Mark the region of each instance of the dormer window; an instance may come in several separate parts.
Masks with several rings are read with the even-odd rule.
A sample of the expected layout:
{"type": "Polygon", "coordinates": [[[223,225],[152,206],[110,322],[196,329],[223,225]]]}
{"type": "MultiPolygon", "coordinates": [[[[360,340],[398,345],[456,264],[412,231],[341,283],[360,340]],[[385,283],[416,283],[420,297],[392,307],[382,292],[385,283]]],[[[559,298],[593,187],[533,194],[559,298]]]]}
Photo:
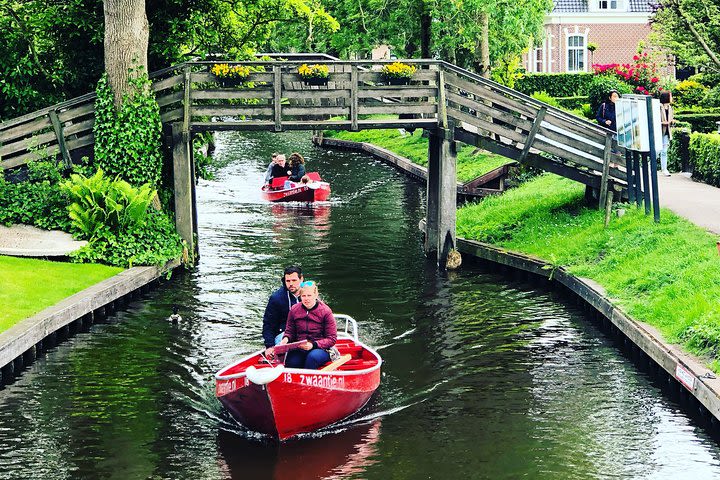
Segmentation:
{"type": "Polygon", "coordinates": [[[623,0],[597,0],[597,7],[599,11],[625,11],[625,6],[623,0]]]}

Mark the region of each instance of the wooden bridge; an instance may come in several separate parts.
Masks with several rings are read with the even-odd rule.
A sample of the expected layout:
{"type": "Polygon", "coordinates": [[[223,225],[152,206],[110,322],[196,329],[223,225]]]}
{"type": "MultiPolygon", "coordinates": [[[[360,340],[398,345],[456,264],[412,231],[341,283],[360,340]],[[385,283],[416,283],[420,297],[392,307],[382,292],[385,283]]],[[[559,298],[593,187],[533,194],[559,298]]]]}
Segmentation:
{"type": "MultiPolygon", "coordinates": [[[[463,142],[580,182],[599,192],[600,206],[627,187],[624,156],[611,154],[611,133],[598,126],[444,61],[428,60],[401,60],[418,68],[409,85],[389,85],[380,71],[381,65],[391,61],[344,61],[321,58],[312,62],[328,64],[330,72],[327,86],[307,85],[296,72],[303,60],[260,62],[231,62],[253,67],[248,80],[240,86],[224,88],[209,70],[214,62],[191,62],[167,68],[150,75],[173,154],[176,223],[180,234],[192,249],[196,232],[191,136],[197,132],[231,130],[261,130],[277,132],[292,130],[351,130],[398,128],[422,128],[430,131],[426,251],[442,260],[455,245],[456,172],[455,163],[455,142],[463,142]]],[[[61,157],[66,166],[88,152],[94,141],[94,94],[89,94],[0,124],[0,166],[5,169],[18,167],[32,160],[49,156],[61,157]]]]}

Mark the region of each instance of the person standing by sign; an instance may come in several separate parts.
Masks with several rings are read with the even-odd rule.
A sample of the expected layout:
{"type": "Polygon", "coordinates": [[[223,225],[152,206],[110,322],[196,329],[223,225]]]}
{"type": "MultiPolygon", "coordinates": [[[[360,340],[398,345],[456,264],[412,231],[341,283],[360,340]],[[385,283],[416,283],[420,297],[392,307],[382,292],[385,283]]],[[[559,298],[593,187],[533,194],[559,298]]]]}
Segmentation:
{"type": "Polygon", "coordinates": [[[610,90],[605,101],[598,108],[596,115],[596,119],[598,124],[615,132],[617,131],[615,105],[620,97],[619,92],[615,90],[610,90]]]}
{"type": "Polygon", "coordinates": [[[666,176],[671,176],[667,168],[667,157],[669,145],[671,138],[671,126],[674,120],[673,118],[672,95],[670,91],[664,91],[660,93],[661,114],[662,148],[660,152],[660,160],[662,173],[666,176]]]}

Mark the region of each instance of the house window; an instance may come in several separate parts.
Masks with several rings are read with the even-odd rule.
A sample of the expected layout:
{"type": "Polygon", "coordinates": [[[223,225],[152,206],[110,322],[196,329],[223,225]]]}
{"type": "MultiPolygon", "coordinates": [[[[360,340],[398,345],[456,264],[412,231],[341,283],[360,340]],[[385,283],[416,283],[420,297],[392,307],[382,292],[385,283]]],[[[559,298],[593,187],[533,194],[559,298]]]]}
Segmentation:
{"type": "Polygon", "coordinates": [[[585,37],[582,35],[569,35],[567,42],[567,72],[585,72],[585,37]]]}
{"type": "Polygon", "coordinates": [[[543,47],[540,47],[535,49],[535,54],[534,58],[535,62],[535,67],[534,71],[537,72],[544,72],[544,63],[543,59],[544,55],[544,51],[543,47]]]}

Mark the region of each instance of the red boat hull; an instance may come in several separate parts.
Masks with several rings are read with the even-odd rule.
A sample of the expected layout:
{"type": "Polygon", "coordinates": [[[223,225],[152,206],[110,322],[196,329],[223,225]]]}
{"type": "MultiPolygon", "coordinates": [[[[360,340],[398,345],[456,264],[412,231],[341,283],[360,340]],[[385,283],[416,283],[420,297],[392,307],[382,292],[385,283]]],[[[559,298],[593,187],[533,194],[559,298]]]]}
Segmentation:
{"type": "Polygon", "coordinates": [[[273,190],[269,189],[262,190],[262,195],[265,200],[272,202],[306,202],[327,201],[331,192],[329,183],[324,182],[320,182],[314,189],[304,184],[298,184],[293,188],[273,190]]]}
{"type": "Polygon", "coordinates": [[[354,364],[361,370],[342,370],[326,372],[320,370],[286,369],[273,381],[264,385],[258,385],[252,382],[243,374],[233,373],[239,370],[243,371],[252,365],[260,368],[259,354],[253,355],[219,372],[216,376],[216,394],[221,402],[239,422],[251,429],[284,440],[300,433],[310,432],[334,423],[355,413],[365,405],[379,385],[381,360],[378,354],[363,345],[349,340],[338,341],[340,353],[360,347],[364,350],[354,364]]]}

